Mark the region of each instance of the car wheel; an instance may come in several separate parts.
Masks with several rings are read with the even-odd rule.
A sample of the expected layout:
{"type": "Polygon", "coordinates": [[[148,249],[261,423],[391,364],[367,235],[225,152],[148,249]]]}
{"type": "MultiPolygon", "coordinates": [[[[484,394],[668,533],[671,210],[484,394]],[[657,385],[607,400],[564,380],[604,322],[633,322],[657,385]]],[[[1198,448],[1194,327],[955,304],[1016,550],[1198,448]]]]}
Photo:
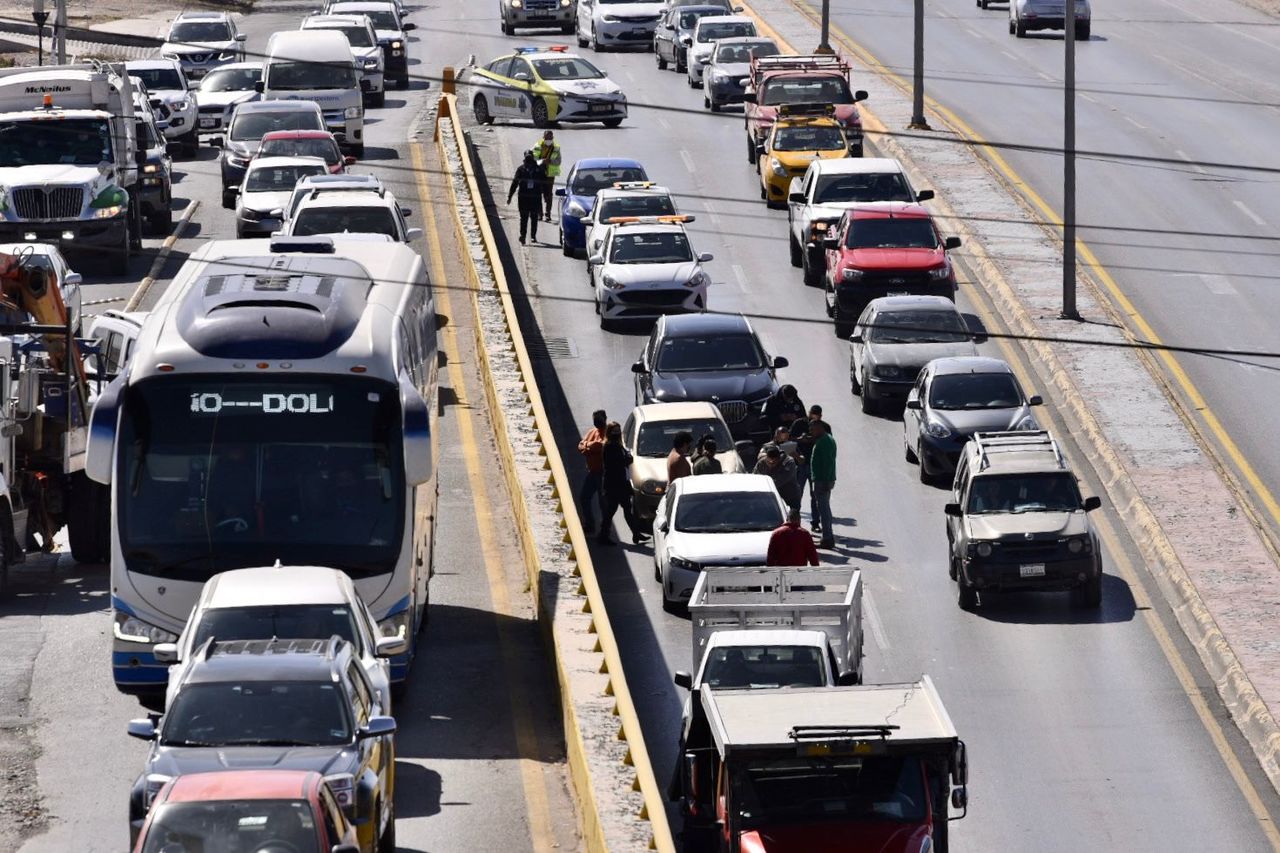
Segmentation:
{"type": "Polygon", "coordinates": [[[515,33],[514,29],[508,21],[504,19],[501,22],[501,31],[504,35],[511,36],[515,33]]]}
{"type": "Polygon", "coordinates": [[[387,824],[384,830],[378,840],[377,845],[378,853],[393,853],[397,850],[395,816],[395,812],[394,805],[390,805],[389,810],[387,824]]]}
{"type": "Polygon", "coordinates": [[[173,216],[171,207],[166,206],[161,209],[156,211],[147,217],[147,223],[153,234],[158,235],[167,235],[171,229],[173,224],[173,216]]]}
{"type": "Polygon", "coordinates": [[[1025,38],[1027,30],[1025,25],[1020,21],[1016,21],[1014,24],[1014,34],[1016,38],[1025,38]]]}
{"type": "Polygon", "coordinates": [[[375,108],[380,108],[385,107],[385,89],[373,94],[370,100],[370,105],[375,108]]]}
{"type": "Polygon", "coordinates": [[[850,389],[852,394],[857,395],[862,395],[862,386],[858,380],[853,359],[851,359],[850,364],[849,376],[850,380],[850,389]]]}
{"type": "Polygon", "coordinates": [[[954,581],[958,579],[959,575],[957,560],[954,554],[951,554],[949,560],[949,575],[951,580],[954,581]]]}
{"type": "Polygon", "coordinates": [[[672,614],[679,614],[682,609],[680,602],[672,600],[667,598],[664,592],[662,605],[664,612],[672,614]]]}
{"type": "Polygon", "coordinates": [[[803,268],[804,264],[804,250],[795,238],[794,233],[789,236],[790,260],[791,265],[796,268],[803,268]]]}
{"type": "Polygon", "coordinates": [[[698,85],[690,73],[687,77],[687,83],[690,89],[694,89],[698,88],[698,85]]]}
{"type": "Polygon", "coordinates": [[[603,125],[607,128],[616,128],[620,126],[622,122],[622,118],[612,118],[610,119],[606,119],[602,121],[603,125]]]}
{"type": "Polygon", "coordinates": [[[802,256],[803,282],[806,286],[812,287],[816,287],[822,284],[825,273],[824,269],[815,265],[812,261],[808,252],[804,252],[802,256]]]}
{"type": "Polygon", "coordinates": [[[668,62],[662,55],[660,51],[655,46],[654,50],[657,68],[660,70],[666,70],[668,66],[668,62]]]}
{"type": "Polygon", "coordinates": [[[756,163],[757,154],[753,139],[750,133],[748,133],[746,138],[747,142],[747,161],[752,164],[756,163]]]}
{"type": "Polygon", "coordinates": [[[113,251],[110,258],[109,268],[113,275],[128,275],[132,252],[132,238],[129,232],[130,228],[126,227],[123,239],[118,248],[113,251]]]}
{"type": "Polygon", "coordinates": [[[768,201],[768,197],[763,180],[760,185],[760,196],[761,200],[768,201]]]}
{"type": "Polygon", "coordinates": [[[1076,41],[1088,41],[1090,38],[1091,26],[1090,22],[1084,22],[1084,23],[1076,25],[1075,31],[1076,41]]]}
{"type": "Polygon", "coordinates": [[[660,563],[655,549],[653,564],[654,562],[654,579],[662,586],[663,580],[660,563]]]}
{"type": "Polygon", "coordinates": [[[483,94],[477,94],[473,102],[473,113],[477,123],[483,125],[489,125],[493,124],[494,119],[488,107],[487,100],[483,94]]]}
{"type": "Polygon", "coordinates": [[[860,396],[860,405],[861,411],[865,414],[877,414],[881,408],[879,402],[869,393],[864,389],[860,396]]]}
{"type": "Polygon", "coordinates": [[[1100,573],[1081,586],[1071,590],[1071,606],[1081,609],[1096,609],[1101,606],[1102,596],[1102,578],[1100,573]]]}
{"type": "Polygon", "coordinates": [[[918,474],[920,482],[925,485],[934,485],[937,481],[937,477],[929,472],[927,466],[924,461],[924,455],[921,447],[917,446],[915,454],[919,463],[919,467],[918,474]]]}
{"type": "Polygon", "coordinates": [[[957,601],[959,608],[967,612],[972,611],[977,608],[977,590],[966,584],[963,578],[957,578],[958,592],[957,601]]]}
{"type": "Polygon", "coordinates": [[[596,29],[593,22],[592,31],[590,37],[590,46],[593,51],[598,52],[603,52],[599,43],[596,29]]]}
{"type": "Polygon", "coordinates": [[[582,34],[575,24],[574,31],[578,47],[584,47],[588,46],[588,41],[582,34]]]}
{"type": "Polygon", "coordinates": [[[904,435],[903,447],[904,449],[904,457],[907,462],[911,464],[915,464],[919,462],[919,454],[906,440],[904,435]]]}
{"type": "Polygon", "coordinates": [[[533,99],[531,110],[531,116],[533,123],[536,128],[545,128],[549,123],[548,109],[544,100],[540,98],[533,99]]]}
{"type": "MultiPolygon", "coordinates": [[[[852,334],[854,325],[840,309],[838,305],[833,307],[834,330],[837,337],[841,339],[846,339],[852,334]]],[[[865,407],[866,395],[864,395],[864,411],[868,411],[865,407]]]]}
{"type": "Polygon", "coordinates": [[[564,35],[568,35],[573,34],[576,30],[576,24],[566,24],[561,27],[561,33],[564,35]]]}
{"type": "Polygon", "coordinates": [[[563,233],[561,239],[562,254],[567,257],[573,257],[574,253],[573,249],[566,244],[563,239],[563,233]]]}
{"type": "Polygon", "coordinates": [[[988,8],[990,0],[975,0],[978,7],[984,10],[988,8]]]}

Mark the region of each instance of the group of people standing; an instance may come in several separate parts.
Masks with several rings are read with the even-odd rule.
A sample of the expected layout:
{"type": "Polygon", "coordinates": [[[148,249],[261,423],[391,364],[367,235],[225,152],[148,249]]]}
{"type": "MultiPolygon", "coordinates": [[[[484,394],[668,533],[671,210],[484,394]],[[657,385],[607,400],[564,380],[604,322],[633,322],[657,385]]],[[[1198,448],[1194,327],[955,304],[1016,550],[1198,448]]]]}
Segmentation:
{"type": "Polygon", "coordinates": [[[526,235],[535,242],[538,223],[541,217],[550,224],[555,180],[561,173],[562,157],[559,145],[554,139],[553,131],[547,130],[534,148],[525,151],[521,165],[516,170],[509,188],[507,204],[516,196],[520,220],[519,243],[526,244],[526,235]]]}
{"type": "MultiPolygon", "coordinates": [[[[775,539],[788,540],[787,551],[778,558],[794,559],[802,551],[806,562],[817,562],[812,539],[800,526],[804,487],[809,486],[811,531],[821,537],[817,547],[829,549],[835,546],[831,501],[837,473],[837,446],[830,426],[823,418],[822,406],[814,405],[806,409],[794,386],[784,385],[767,401],[761,414],[771,430],[771,438],[760,447],[751,472],[771,477],[788,509],[788,522],[775,533],[775,539]],[[808,549],[797,546],[796,530],[808,541],[808,549]]],[[[634,459],[622,442],[622,428],[616,421],[609,421],[604,410],[593,412],[593,426],[577,445],[586,462],[587,474],[578,496],[585,529],[590,534],[594,529],[593,501],[598,501],[603,516],[596,540],[604,544],[613,544],[611,529],[614,516],[620,508],[636,545],[649,538],[633,511],[629,468],[634,459]]],[[[717,442],[709,435],[696,440],[690,432],[678,432],[673,438],[673,445],[667,459],[667,487],[680,477],[722,473],[717,442]]],[[[795,565],[802,563],[774,563],[772,542],[770,564],[795,565]]]]}

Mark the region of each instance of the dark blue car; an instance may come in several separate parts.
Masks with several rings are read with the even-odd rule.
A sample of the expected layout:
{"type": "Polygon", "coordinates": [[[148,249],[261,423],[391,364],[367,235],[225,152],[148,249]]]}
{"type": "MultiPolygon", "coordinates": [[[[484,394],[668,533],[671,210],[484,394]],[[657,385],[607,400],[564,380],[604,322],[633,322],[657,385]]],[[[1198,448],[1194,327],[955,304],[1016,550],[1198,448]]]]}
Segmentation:
{"type": "Polygon", "coordinates": [[[649,181],[643,166],[636,160],[625,158],[589,158],[576,161],[566,174],[564,187],[556,189],[556,195],[560,197],[560,238],[564,255],[572,257],[585,250],[586,229],[581,219],[591,213],[599,190],[612,187],[616,182],[649,181]]]}

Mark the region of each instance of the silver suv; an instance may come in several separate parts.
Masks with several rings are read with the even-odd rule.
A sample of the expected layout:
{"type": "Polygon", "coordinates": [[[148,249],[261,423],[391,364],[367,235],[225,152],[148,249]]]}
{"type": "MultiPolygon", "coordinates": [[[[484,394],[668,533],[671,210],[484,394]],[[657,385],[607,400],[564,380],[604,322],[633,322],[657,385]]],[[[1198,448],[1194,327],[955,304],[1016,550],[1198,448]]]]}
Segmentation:
{"type": "Polygon", "coordinates": [[[952,501],[945,506],[950,574],[957,583],[959,608],[970,611],[977,606],[979,593],[1013,590],[1071,590],[1072,605],[1096,610],[1101,604],[1103,575],[1099,539],[1087,514],[1101,505],[1098,497],[1082,498],[1074,475],[1053,438],[1045,430],[975,434],[961,456],[954,479],[952,501]]]}
{"type": "Polygon", "coordinates": [[[160,51],[162,57],[178,61],[188,81],[198,81],[210,71],[223,65],[243,61],[246,35],[238,31],[233,17],[225,12],[182,12],[173,21],[166,39],[160,51]]]}

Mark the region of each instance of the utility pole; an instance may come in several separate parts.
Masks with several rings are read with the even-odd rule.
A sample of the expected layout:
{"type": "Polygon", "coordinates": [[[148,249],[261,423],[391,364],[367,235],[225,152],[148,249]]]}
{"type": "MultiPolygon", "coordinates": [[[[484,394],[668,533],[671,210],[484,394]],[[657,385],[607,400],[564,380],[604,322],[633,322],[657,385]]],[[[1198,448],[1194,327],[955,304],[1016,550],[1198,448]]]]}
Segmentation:
{"type": "Polygon", "coordinates": [[[914,68],[913,91],[913,110],[909,129],[918,130],[931,130],[924,115],[924,0],[914,0],[914,68]]]}
{"type": "Polygon", "coordinates": [[[1075,34],[1076,12],[1075,0],[1066,0],[1065,9],[1064,119],[1064,152],[1063,261],[1063,290],[1061,318],[1076,320],[1081,319],[1076,304],[1076,156],[1075,121],[1075,34]]]}
{"type": "Polygon", "coordinates": [[[66,35],[67,21],[66,0],[55,0],[54,47],[54,51],[57,64],[65,65],[67,61],[66,48],[66,35]]]}
{"type": "Polygon", "coordinates": [[[44,0],[34,0],[32,17],[37,27],[38,47],[38,65],[43,66],[43,28],[48,20],[49,14],[44,7],[44,0]]]}
{"type": "Polygon", "coordinates": [[[830,0],[822,0],[821,13],[821,26],[820,43],[814,53],[818,54],[833,55],[834,51],[829,42],[830,6],[830,0]]]}

